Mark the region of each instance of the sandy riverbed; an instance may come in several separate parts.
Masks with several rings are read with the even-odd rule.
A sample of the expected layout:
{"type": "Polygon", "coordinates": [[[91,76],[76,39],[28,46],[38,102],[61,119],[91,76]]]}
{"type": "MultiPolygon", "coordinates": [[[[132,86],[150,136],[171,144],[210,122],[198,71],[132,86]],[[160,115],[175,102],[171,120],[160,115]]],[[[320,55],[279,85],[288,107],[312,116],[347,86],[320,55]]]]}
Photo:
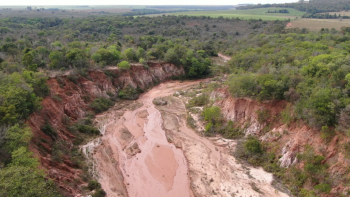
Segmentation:
{"type": "Polygon", "coordinates": [[[196,132],[186,126],[186,111],[183,99],[171,96],[174,92],[200,84],[199,81],[183,82],[172,81],[158,85],[142,95],[138,100],[117,105],[108,111],[96,117],[99,127],[104,129],[104,134],[92,155],[95,165],[98,177],[103,189],[107,192],[107,196],[156,197],[217,196],[289,196],[286,194],[278,191],[271,186],[272,174],[265,172],[261,169],[242,166],[230,154],[230,150],[235,149],[236,141],[219,138],[207,138],[199,136],[196,132]],[[152,102],[155,97],[165,97],[168,104],[164,106],[155,106],[152,102]]]}

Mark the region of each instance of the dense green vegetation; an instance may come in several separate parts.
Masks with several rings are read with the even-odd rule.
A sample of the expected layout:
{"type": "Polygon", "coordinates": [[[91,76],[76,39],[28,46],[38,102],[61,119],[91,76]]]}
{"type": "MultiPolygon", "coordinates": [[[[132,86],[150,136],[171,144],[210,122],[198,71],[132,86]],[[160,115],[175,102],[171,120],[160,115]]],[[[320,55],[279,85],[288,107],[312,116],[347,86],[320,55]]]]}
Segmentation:
{"type": "Polygon", "coordinates": [[[238,19],[231,19],[203,17],[189,17],[185,16],[179,17],[172,16],[152,17],[138,17],[138,18],[115,16],[111,17],[91,17],[79,19],[39,18],[8,18],[0,20],[2,40],[0,39],[2,59],[7,61],[2,64],[3,69],[18,69],[19,64],[31,72],[40,69],[57,70],[93,68],[102,68],[107,65],[118,65],[124,69],[128,69],[128,63],[140,62],[144,64],[148,61],[162,60],[169,61],[178,65],[182,64],[185,68],[188,77],[196,78],[208,73],[208,67],[211,63],[208,57],[214,56],[223,48],[228,48],[231,42],[252,33],[265,33],[282,31],[285,23],[281,21],[269,22],[263,22],[258,20],[242,21],[238,19]]]}
{"type": "Polygon", "coordinates": [[[311,126],[319,128],[323,126],[330,126],[343,125],[350,120],[345,120],[344,115],[339,120],[340,114],[347,114],[343,111],[350,104],[348,79],[350,70],[349,59],[349,50],[348,46],[349,40],[349,35],[336,34],[326,30],[316,34],[312,33],[306,34],[294,33],[275,35],[258,35],[249,40],[240,41],[240,45],[236,45],[237,49],[229,63],[231,75],[228,83],[230,92],[236,97],[252,97],[260,100],[283,99],[290,101],[294,104],[295,117],[304,120],[311,126]]]}
{"type": "MultiPolygon", "coordinates": [[[[45,175],[43,171],[38,169],[39,162],[28,149],[28,144],[31,138],[31,131],[23,122],[31,113],[40,108],[40,104],[41,98],[47,95],[49,91],[46,82],[47,77],[44,74],[24,69],[20,71],[20,68],[5,61],[1,62],[0,81],[0,168],[0,196],[57,196],[53,182],[50,180],[45,179],[45,175]]],[[[11,46],[10,43],[2,45],[2,50],[11,53],[7,46],[11,46]]]]}
{"type": "MultiPolygon", "coordinates": [[[[235,97],[248,97],[263,101],[268,100],[288,100],[291,104],[281,113],[281,117],[270,117],[268,109],[257,111],[258,121],[267,124],[265,129],[269,129],[268,125],[271,118],[276,118],[287,124],[297,120],[301,121],[319,130],[321,138],[327,143],[335,136],[335,129],[349,136],[350,132],[349,118],[350,98],[350,55],[349,44],[350,38],[345,27],[343,32],[339,33],[334,30],[323,29],[317,33],[304,33],[299,30],[295,33],[267,35],[263,34],[254,36],[250,39],[240,40],[235,46],[232,58],[227,68],[223,67],[218,68],[221,72],[230,73],[227,83],[230,93],[235,97]]],[[[277,157],[266,150],[274,146],[270,144],[263,145],[252,137],[248,137],[245,142],[241,144],[236,155],[251,164],[263,166],[265,170],[273,173],[289,186],[293,194],[301,196],[318,196],[329,192],[334,187],[333,178],[327,172],[327,167],[324,163],[324,157],[316,154],[310,147],[304,153],[298,156],[298,160],[304,163],[303,170],[292,167],[287,170],[279,167],[277,157]],[[312,186],[312,190],[302,189],[305,183],[312,186]]]]}
{"type": "Polygon", "coordinates": [[[323,13],[312,13],[310,14],[306,14],[302,15],[302,18],[310,18],[327,19],[349,19],[350,17],[346,15],[337,14],[333,13],[335,14],[323,13]]]}

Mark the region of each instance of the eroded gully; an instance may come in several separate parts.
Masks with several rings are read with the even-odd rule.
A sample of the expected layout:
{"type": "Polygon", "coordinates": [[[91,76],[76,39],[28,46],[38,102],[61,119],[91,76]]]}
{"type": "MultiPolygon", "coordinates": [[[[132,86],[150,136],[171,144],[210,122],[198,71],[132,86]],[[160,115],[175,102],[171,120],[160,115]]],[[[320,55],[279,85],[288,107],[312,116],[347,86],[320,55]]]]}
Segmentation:
{"type": "Polygon", "coordinates": [[[108,111],[97,116],[96,121],[104,136],[87,145],[84,150],[91,158],[94,164],[94,170],[95,174],[108,196],[153,197],[176,197],[199,196],[230,196],[234,194],[240,196],[287,196],[286,194],[278,191],[271,186],[272,175],[260,169],[243,167],[229,154],[229,150],[235,147],[235,141],[218,138],[205,138],[200,136],[194,131],[186,126],[186,111],[183,100],[170,95],[177,91],[198,85],[200,81],[183,82],[171,81],[156,86],[141,96],[137,101],[120,103],[108,111]],[[152,102],[155,97],[166,97],[168,104],[157,108],[152,102]]]}

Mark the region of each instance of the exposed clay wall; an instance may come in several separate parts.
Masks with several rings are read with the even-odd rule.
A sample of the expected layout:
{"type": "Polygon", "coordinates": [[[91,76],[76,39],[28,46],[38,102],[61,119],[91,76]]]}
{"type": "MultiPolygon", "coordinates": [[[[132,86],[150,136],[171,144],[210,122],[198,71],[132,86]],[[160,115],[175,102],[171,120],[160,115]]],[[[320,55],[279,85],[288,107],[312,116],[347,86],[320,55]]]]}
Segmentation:
{"type": "MultiPolygon", "coordinates": [[[[261,102],[247,98],[232,98],[226,88],[215,90],[211,95],[211,99],[215,100],[215,105],[220,107],[225,118],[239,124],[244,130],[247,135],[252,134],[257,136],[263,141],[268,142],[273,148],[267,151],[273,152],[280,157],[279,162],[282,167],[289,167],[295,165],[300,168],[303,168],[303,163],[299,161],[296,157],[298,153],[302,153],[308,145],[312,147],[316,154],[323,155],[326,159],[323,161],[329,166],[328,171],[332,179],[335,186],[328,196],[337,196],[337,194],[349,189],[346,185],[345,180],[349,178],[348,169],[350,162],[349,156],[345,156],[343,146],[350,141],[350,138],[341,133],[337,132],[333,139],[328,143],[321,138],[321,132],[315,129],[309,127],[301,121],[292,123],[288,126],[281,122],[281,113],[286,107],[288,103],[285,101],[267,101],[261,102]],[[267,125],[259,124],[257,110],[268,109],[270,113],[269,121],[271,126],[269,132],[265,133],[261,130],[267,125]]],[[[312,187],[306,184],[305,187],[312,187]]]]}
{"type": "Polygon", "coordinates": [[[67,130],[65,121],[68,118],[75,121],[83,117],[91,111],[89,104],[97,97],[104,97],[108,98],[107,92],[116,93],[128,85],[142,90],[146,90],[158,83],[170,79],[174,76],[180,76],[184,74],[184,69],[169,63],[150,63],[148,68],[142,66],[132,65],[130,70],[125,71],[117,68],[108,68],[108,72],[112,73],[113,77],[105,75],[105,71],[96,70],[89,71],[86,77],[79,76],[74,80],[69,80],[69,77],[65,76],[50,78],[47,82],[51,91],[51,95],[43,99],[42,104],[42,109],[38,112],[32,114],[27,122],[33,132],[34,136],[31,145],[31,149],[40,159],[41,165],[48,173],[50,178],[54,180],[64,192],[66,196],[73,196],[80,193],[80,187],[85,184],[80,179],[81,170],[77,169],[71,161],[65,159],[61,162],[53,162],[50,155],[51,149],[52,139],[41,131],[40,128],[47,120],[57,132],[57,140],[63,140],[67,142],[69,147],[73,147],[72,140],[76,137],[67,130]]]}

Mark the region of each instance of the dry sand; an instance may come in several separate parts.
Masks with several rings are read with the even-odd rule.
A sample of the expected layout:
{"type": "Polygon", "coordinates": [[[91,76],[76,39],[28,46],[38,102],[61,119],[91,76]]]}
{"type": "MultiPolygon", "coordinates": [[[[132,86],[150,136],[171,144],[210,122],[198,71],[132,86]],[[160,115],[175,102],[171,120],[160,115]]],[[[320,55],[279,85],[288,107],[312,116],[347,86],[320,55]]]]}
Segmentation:
{"type": "Polygon", "coordinates": [[[159,85],[142,95],[138,101],[128,103],[123,106],[116,106],[112,109],[100,115],[96,119],[104,134],[92,155],[100,183],[109,197],[115,196],[146,197],[157,197],[218,196],[289,196],[286,194],[278,191],[271,186],[272,174],[265,172],[261,169],[242,166],[229,154],[235,147],[235,141],[219,138],[208,138],[202,137],[186,126],[186,112],[184,101],[171,95],[176,91],[198,85],[200,81],[183,82],[183,83],[171,81],[159,85]],[[152,102],[155,97],[165,97],[168,103],[164,106],[155,106],[152,102]]]}

